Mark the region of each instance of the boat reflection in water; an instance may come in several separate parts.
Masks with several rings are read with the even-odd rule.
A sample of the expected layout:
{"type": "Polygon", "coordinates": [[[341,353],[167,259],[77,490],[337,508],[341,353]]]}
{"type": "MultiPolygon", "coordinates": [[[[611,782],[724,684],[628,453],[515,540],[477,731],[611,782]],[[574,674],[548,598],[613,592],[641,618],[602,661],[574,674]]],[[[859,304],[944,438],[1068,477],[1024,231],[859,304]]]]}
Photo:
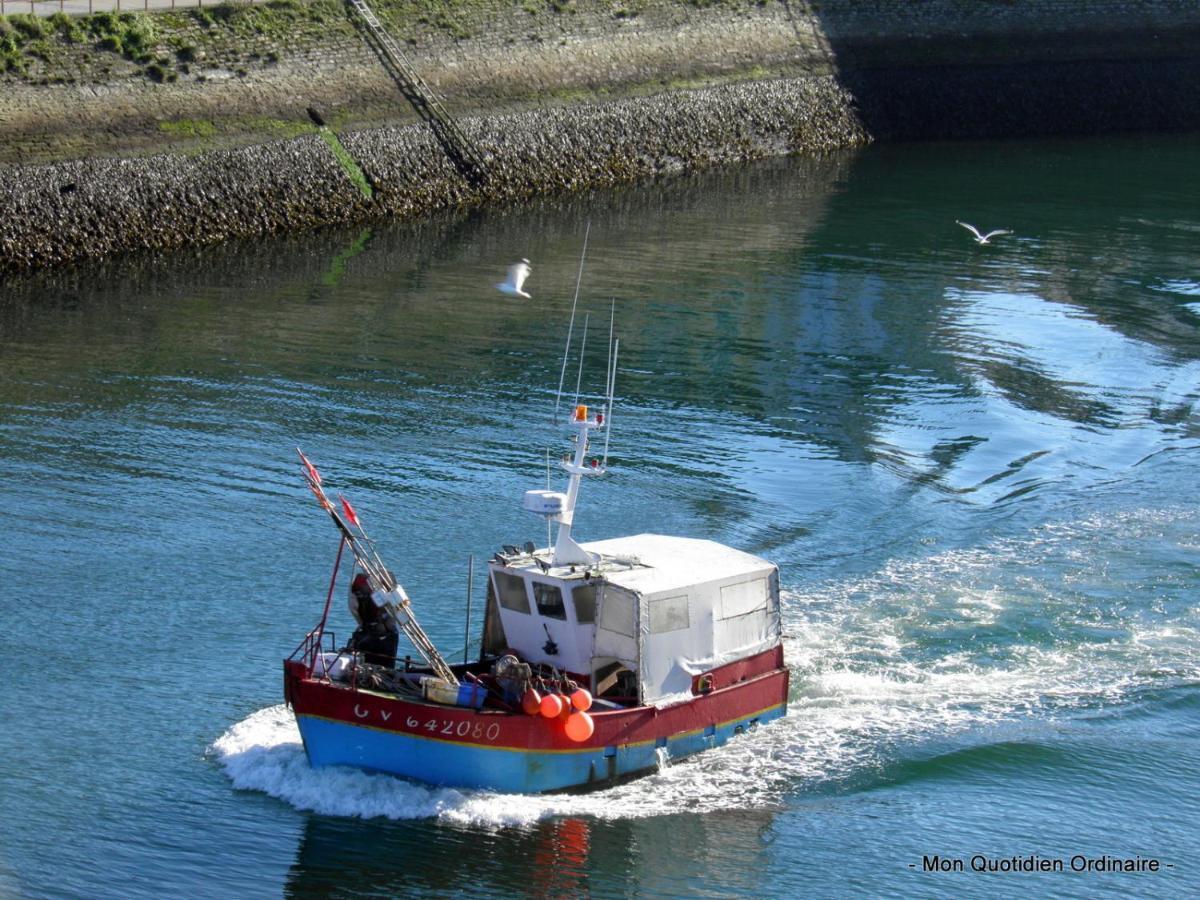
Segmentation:
{"type": "Polygon", "coordinates": [[[709,816],[681,815],[605,820],[575,814],[500,828],[427,819],[399,820],[309,816],[285,882],[284,896],[295,898],[344,897],[349,890],[380,896],[483,896],[511,892],[515,895],[538,897],[628,896],[639,892],[659,896],[752,896],[769,892],[771,875],[738,855],[740,848],[770,845],[776,814],[766,810],[738,810],[709,816]],[[709,860],[712,868],[701,879],[694,864],[697,857],[709,860]]]}
{"type": "Polygon", "coordinates": [[[432,825],[426,821],[383,821],[314,816],[309,819],[286,882],[285,896],[318,898],[344,895],[348,886],[380,896],[420,895],[449,896],[466,891],[478,895],[493,890],[520,888],[524,896],[577,896],[588,893],[592,822],[582,817],[554,819],[496,833],[473,827],[432,825]]]}

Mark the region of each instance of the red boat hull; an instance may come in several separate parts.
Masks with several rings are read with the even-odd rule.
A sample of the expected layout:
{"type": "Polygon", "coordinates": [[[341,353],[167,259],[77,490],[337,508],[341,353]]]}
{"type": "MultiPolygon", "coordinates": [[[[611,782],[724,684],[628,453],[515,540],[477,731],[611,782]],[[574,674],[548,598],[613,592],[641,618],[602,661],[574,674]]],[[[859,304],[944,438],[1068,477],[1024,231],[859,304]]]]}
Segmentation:
{"type": "Polygon", "coordinates": [[[732,736],[786,714],[789,674],[783,663],[781,646],[717,669],[694,680],[694,698],[664,708],[642,707],[590,710],[595,730],[589,739],[577,742],[568,737],[564,718],[549,719],[496,709],[473,709],[418,702],[310,676],[307,666],[297,661],[285,662],[285,697],[294,710],[309,760],[314,766],[346,765],[403,776],[432,784],[524,792],[540,792],[602,785],[658,767],[663,752],[675,759],[725,742],[732,736]]]}

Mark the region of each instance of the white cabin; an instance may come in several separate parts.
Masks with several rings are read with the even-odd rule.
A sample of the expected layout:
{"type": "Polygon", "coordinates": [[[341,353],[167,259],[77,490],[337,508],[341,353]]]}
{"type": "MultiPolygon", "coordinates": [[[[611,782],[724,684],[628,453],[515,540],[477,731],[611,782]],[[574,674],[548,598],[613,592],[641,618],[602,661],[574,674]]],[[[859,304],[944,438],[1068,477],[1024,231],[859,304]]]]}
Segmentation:
{"type": "Polygon", "coordinates": [[[494,656],[513,649],[525,661],[588,677],[597,697],[664,706],[693,697],[695,677],[722,665],[775,647],[781,639],[777,568],[766,560],[712,541],[650,534],[580,544],[594,563],[554,566],[552,549],[500,552],[490,563],[483,651],[494,656]]]}

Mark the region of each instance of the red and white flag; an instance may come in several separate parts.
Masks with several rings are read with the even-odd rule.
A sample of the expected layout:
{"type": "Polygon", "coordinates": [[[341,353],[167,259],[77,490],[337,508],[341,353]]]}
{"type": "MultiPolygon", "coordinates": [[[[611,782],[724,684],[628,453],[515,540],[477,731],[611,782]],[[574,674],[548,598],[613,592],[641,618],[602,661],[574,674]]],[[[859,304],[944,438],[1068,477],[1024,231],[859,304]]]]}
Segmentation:
{"type": "Polygon", "coordinates": [[[353,508],[345,497],[339,494],[339,498],[343,507],[346,517],[350,523],[361,529],[361,525],[353,508]]]}
{"type": "Polygon", "coordinates": [[[322,485],[322,480],[318,471],[303,453],[297,450],[300,457],[306,470],[307,476],[310,481],[316,485],[322,485]]]}

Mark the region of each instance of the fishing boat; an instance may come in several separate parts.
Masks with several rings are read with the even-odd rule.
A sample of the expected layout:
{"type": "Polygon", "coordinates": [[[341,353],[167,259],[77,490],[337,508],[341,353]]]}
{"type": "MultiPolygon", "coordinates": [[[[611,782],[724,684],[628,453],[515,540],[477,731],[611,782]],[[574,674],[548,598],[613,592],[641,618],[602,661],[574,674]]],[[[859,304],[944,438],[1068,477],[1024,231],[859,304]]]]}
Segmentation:
{"type": "Polygon", "coordinates": [[[522,507],[558,525],[552,546],[504,545],[488,561],[484,620],[478,658],[451,666],[416,621],[412,600],[383,561],[346,497],[337,508],[326,494],[319,471],[301,452],[304,477],[341,536],[322,618],[284,663],[284,696],[294,713],[311,766],[353,766],[433,784],[521,793],[550,792],[606,786],[709,748],[786,714],[789,674],[783,659],[777,566],[757,556],[708,540],[650,533],[578,543],[572,532],[582,480],[606,472],[617,349],[610,336],[610,369],[601,408],[593,414],[586,404],[574,403],[562,418],[573,435],[574,450],[561,460],[567,479],[565,491],[527,490],[522,507]],[[350,642],[338,649],[325,628],[346,549],[354,558],[349,607],[359,626],[350,642]],[[587,459],[592,438],[604,437],[604,459],[587,459]],[[416,652],[397,661],[397,642],[402,633],[416,652]]]}

